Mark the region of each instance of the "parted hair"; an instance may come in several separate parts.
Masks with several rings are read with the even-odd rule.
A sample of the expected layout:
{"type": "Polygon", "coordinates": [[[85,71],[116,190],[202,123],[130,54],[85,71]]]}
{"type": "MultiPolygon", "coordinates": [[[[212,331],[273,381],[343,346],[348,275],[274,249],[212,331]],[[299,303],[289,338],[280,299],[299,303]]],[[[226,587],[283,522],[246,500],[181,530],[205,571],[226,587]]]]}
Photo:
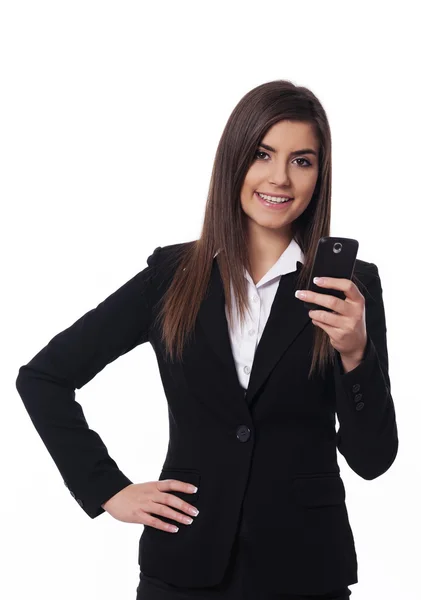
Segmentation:
{"type": "MultiPolygon", "coordinates": [[[[240,199],[241,190],[247,172],[255,158],[259,145],[267,131],[279,121],[286,120],[311,124],[319,141],[319,170],[317,182],[310,202],[305,210],[291,225],[292,235],[304,254],[304,263],[297,280],[296,289],[306,289],[310,283],[311,269],[319,238],[330,235],[332,162],[330,128],[325,111],[317,97],[306,87],[297,86],[288,80],[276,80],[259,85],[247,93],[235,107],[228,119],[218,145],[212,170],[200,239],[182,245],[182,252],[176,257],[177,265],[175,275],[161,300],[157,319],[161,327],[161,336],[167,355],[171,361],[182,360],[183,346],[193,331],[199,308],[207,289],[215,253],[220,250],[216,258],[221,275],[228,311],[228,321],[232,327],[233,321],[230,282],[232,283],[239,319],[243,323],[247,306],[247,285],[244,275],[244,269],[251,270],[247,245],[247,223],[240,199]]],[[[334,349],[326,332],[318,327],[313,327],[313,350],[309,378],[317,370],[323,377],[328,363],[333,364],[334,349]]],[[[355,283],[360,282],[354,272],[352,279],[355,283]]]]}

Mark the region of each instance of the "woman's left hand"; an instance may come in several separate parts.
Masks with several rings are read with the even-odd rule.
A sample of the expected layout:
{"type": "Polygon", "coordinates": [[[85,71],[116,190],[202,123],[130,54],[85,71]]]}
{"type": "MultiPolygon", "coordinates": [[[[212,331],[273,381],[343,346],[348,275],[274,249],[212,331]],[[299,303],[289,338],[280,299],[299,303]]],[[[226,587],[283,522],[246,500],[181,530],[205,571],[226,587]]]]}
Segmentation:
{"type": "Polygon", "coordinates": [[[328,277],[324,277],[317,280],[317,285],[326,288],[341,290],[346,296],[345,300],[336,297],[307,290],[300,291],[305,293],[305,296],[296,296],[300,299],[332,309],[334,313],[322,310],[309,310],[309,316],[314,324],[324,330],[329,335],[332,346],[344,357],[362,360],[367,342],[367,337],[365,313],[365,299],[353,281],[347,279],[328,277]]]}

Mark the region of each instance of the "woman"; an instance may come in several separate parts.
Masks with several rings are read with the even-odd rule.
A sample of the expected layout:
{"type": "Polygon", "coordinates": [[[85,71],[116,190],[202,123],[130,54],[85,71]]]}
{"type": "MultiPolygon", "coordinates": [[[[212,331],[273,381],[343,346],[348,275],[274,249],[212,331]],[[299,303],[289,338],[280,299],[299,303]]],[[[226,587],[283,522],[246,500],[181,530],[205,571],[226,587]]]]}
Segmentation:
{"type": "Polygon", "coordinates": [[[157,248],[147,260],[148,266],[97,306],[51,340],[30,362],[20,368],[16,386],[33,421],[72,495],[92,519],[106,511],[121,521],[145,524],[139,543],[140,579],[137,600],[156,600],[213,598],[266,600],[347,599],[352,592],[347,586],[357,582],[357,560],[345,500],[345,490],[337,462],[337,449],[355,473],[368,480],[378,477],[393,464],[398,448],[398,434],[389,378],[385,314],[377,265],[357,259],[352,280],[328,278],[319,285],[344,291],[345,301],[330,295],[309,293],[305,299],[333,310],[308,311],[296,291],[307,288],[318,239],[330,235],[331,185],[331,137],[326,113],[313,93],[288,81],[274,81],[256,87],[243,97],[229,118],[217,150],[200,240],[157,248]],[[119,469],[96,432],[89,429],[74,393],[112,361],[148,340],[154,348],[169,407],[170,437],[167,456],[157,481],[135,484],[119,469]],[[194,507],[200,512],[186,521],[194,507]],[[335,415],[341,427],[335,432],[335,415]]]}

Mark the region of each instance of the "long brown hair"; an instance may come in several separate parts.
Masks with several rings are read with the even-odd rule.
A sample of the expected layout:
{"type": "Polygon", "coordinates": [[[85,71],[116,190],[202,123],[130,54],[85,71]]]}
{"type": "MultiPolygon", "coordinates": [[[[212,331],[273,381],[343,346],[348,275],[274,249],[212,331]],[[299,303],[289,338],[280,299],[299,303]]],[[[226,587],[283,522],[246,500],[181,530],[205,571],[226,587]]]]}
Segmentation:
{"type": "MultiPolygon", "coordinates": [[[[244,179],[264,135],[274,124],[284,119],[312,124],[320,143],[318,178],[311,201],[306,209],[291,225],[293,236],[304,254],[305,260],[297,281],[296,289],[309,288],[312,263],[319,238],[330,235],[331,203],[331,133],[326,113],[317,97],[307,88],[297,86],[287,80],[276,80],[258,86],[247,93],[235,107],[227,122],[219,142],[212,171],[201,235],[199,239],[181,246],[183,252],[176,257],[177,269],[170,285],[161,299],[162,305],[156,319],[161,322],[161,334],[167,355],[172,360],[181,360],[184,344],[193,331],[198,311],[207,289],[215,253],[220,250],[216,258],[221,275],[228,311],[228,323],[233,326],[230,283],[232,282],[239,318],[243,322],[247,308],[247,284],[244,275],[244,268],[251,272],[247,243],[247,229],[246,216],[241,206],[240,195],[244,179]]],[[[329,361],[333,365],[334,351],[326,332],[315,325],[312,361],[308,377],[312,375],[317,367],[323,375],[329,361]]],[[[358,281],[354,273],[352,279],[358,281]]]]}

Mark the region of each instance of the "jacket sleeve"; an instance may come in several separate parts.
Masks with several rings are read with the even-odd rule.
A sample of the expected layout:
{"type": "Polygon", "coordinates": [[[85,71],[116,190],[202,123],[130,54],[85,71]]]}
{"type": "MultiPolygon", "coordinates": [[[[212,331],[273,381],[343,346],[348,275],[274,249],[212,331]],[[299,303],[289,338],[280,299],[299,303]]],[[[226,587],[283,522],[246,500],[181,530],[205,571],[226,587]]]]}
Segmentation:
{"type": "Polygon", "coordinates": [[[345,374],[339,352],[335,350],[334,372],[336,405],[339,427],[336,437],[337,448],[354,472],[369,481],[385,473],[395,460],[398,449],[398,435],[394,404],[391,393],[391,388],[388,370],[387,332],[381,282],[377,267],[373,262],[370,266],[372,275],[368,281],[365,294],[367,342],[362,362],[354,369],[345,374]]]}
{"type": "Polygon", "coordinates": [[[16,381],[16,387],[32,422],[61,474],[71,494],[83,509],[92,519],[105,512],[101,505],[125,487],[133,483],[118,467],[98,434],[88,426],[81,406],[75,399],[75,390],[81,388],[91,380],[108,364],[148,340],[151,314],[151,293],[160,246],[147,259],[148,266],[66,329],[59,333],[25,365],[20,367],[16,381]]]}

